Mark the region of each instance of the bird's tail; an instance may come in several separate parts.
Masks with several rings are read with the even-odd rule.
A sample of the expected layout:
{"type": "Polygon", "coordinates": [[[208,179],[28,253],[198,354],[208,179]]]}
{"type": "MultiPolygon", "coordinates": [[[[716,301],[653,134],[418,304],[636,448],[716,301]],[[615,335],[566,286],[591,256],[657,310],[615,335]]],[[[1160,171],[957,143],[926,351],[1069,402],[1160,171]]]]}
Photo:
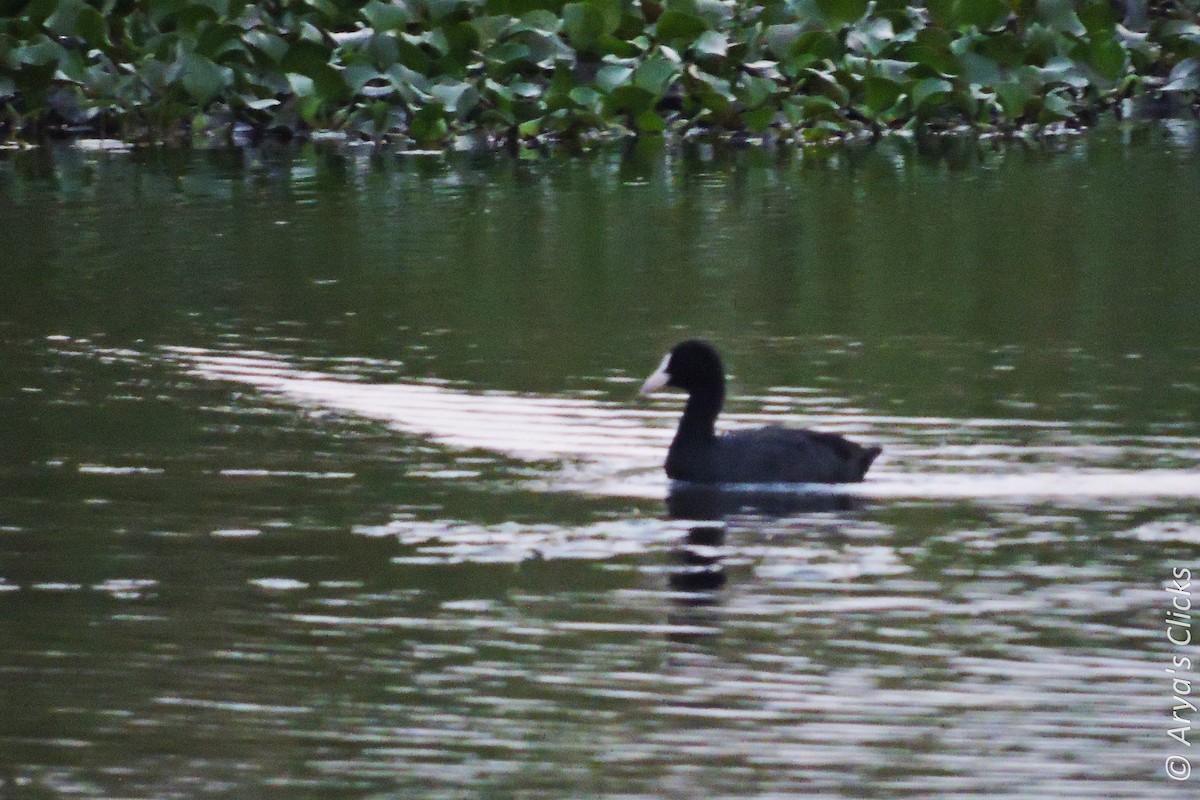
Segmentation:
{"type": "Polygon", "coordinates": [[[863,447],[858,456],[859,480],[862,480],[874,461],[882,452],[882,448],[877,446],[863,447]]]}

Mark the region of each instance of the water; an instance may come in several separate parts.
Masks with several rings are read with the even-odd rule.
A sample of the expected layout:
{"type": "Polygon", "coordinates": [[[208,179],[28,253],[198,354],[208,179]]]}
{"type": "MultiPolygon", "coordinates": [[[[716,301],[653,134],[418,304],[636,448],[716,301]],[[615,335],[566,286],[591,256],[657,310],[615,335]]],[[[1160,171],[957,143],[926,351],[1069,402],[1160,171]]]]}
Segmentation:
{"type": "Polygon", "coordinates": [[[626,798],[643,797],[1191,798],[1196,780],[1171,781],[1165,759],[1191,751],[1170,737],[1173,657],[1200,659],[1200,646],[1168,641],[1174,569],[1200,570],[1200,293],[1196,130],[1177,125],[1100,132],[1051,146],[955,148],[937,158],[899,144],[822,156],[646,151],[531,160],[380,156],[305,148],[223,153],[35,151],[0,162],[0,797],[626,798]],[[697,334],[719,342],[733,375],[725,426],[778,422],[836,430],[886,449],[864,484],[838,492],[680,491],[659,470],[680,400],[636,398],[637,385],[674,341],[697,334]]]}

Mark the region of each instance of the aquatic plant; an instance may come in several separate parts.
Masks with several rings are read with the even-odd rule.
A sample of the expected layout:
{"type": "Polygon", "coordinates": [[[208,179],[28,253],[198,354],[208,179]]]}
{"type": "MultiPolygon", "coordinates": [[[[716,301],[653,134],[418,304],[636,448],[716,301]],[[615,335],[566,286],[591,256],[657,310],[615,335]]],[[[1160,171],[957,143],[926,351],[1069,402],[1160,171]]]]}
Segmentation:
{"type": "Polygon", "coordinates": [[[222,0],[0,2],[0,130],[7,138],[34,140],[47,134],[106,135],[135,140],[221,140],[338,131],[357,138],[433,146],[631,135],[744,135],[821,140],[905,129],[1010,131],[1030,127],[1086,125],[1103,112],[1127,113],[1135,102],[1172,113],[1195,112],[1200,81],[1200,0],[1165,2],[1094,0],[772,0],[752,4],[725,0],[369,0],[291,0],[254,4],[222,0]]]}

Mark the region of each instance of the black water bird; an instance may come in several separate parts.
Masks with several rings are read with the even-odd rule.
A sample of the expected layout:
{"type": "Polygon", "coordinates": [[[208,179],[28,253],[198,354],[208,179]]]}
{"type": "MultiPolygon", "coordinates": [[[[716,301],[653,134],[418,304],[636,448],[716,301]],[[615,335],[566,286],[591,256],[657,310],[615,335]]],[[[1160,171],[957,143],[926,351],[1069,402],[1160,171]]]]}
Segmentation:
{"type": "Polygon", "coordinates": [[[880,447],[864,447],[836,434],[772,426],[720,435],[715,434],[715,422],[723,405],[725,390],[725,373],[719,356],[713,345],[701,340],[689,340],[676,345],[664,358],[659,367],[642,385],[641,394],[648,394],[669,385],[689,393],[686,407],[665,462],[666,475],[673,480],[707,484],[738,483],[844,483],[861,481],[874,460],[882,452],[880,447]]]}

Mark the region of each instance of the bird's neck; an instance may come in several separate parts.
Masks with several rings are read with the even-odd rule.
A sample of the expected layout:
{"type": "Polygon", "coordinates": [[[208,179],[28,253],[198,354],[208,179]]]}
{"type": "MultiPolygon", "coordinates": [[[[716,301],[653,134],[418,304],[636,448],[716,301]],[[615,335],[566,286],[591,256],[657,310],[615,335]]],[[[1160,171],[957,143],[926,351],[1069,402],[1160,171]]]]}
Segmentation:
{"type": "Polygon", "coordinates": [[[676,440],[707,441],[715,438],[715,421],[723,406],[724,388],[720,387],[714,390],[695,392],[690,394],[676,435],[676,440]]]}

